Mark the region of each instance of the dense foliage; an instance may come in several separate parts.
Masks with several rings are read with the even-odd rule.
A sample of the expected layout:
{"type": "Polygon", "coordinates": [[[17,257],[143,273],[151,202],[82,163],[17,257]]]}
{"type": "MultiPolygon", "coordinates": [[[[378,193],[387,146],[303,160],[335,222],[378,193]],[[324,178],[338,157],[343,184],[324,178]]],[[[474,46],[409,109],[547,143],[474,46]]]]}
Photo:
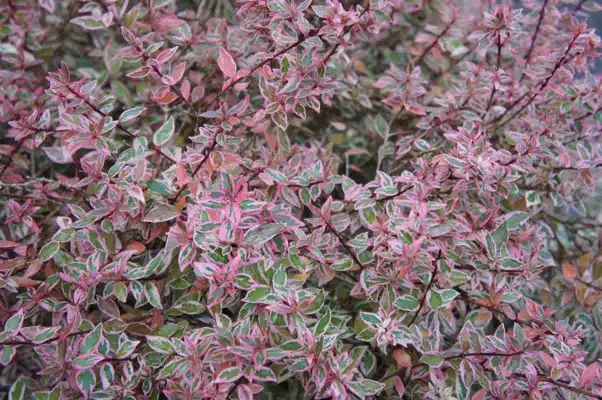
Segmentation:
{"type": "Polygon", "coordinates": [[[358,3],[329,0],[241,0],[233,5],[224,0],[5,0],[0,7],[0,141],[0,325],[0,359],[4,389],[10,399],[334,399],[399,398],[424,399],[602,399],[602,272],[600,191],[602,159],[601,79],[592,72],[599,58],[600,38],[587,24],[588,12],[602,9],[595,2],[525,1],[521,9],[490,1],[380,0],[358,3]]]}

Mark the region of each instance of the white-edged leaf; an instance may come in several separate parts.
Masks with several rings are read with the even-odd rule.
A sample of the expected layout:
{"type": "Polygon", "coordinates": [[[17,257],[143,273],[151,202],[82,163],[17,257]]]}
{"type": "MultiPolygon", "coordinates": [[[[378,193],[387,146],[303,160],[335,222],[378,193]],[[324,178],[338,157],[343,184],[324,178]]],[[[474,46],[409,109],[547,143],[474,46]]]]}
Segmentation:
{"type": "Polygon", "coordinates": [[[260,225],[251,229],[245,234],[243,244],[246,245],[261,245],[269,241],[284,229],[285,225],[278,223],[267,223],[269,224],[260,225]]]}
{"type": "Polygon", "coordinates": [[[162,204],[155,207],[148,212],[145,216],[143,222],[151,222],[155,223],[168,221],[173,219],[180,215],[180,211],[174,206],[166,204],[162,204]]]}
{"type": "Polygon", "coordinates": [[[173,116],[170,116],[167,120],[155,133],[153,137],[153,143],[158,146],[161,146],[168,142],[168,141],[172,136],[174,132],[175,128],[175,124],[173,116]]]}
{"type": "Polygon", "coordinates": [[[125,111],[120,115],[119,120],[121,123],[126,122],[136,118],[146,110],[146,107],[135,107],[125,111]]]}

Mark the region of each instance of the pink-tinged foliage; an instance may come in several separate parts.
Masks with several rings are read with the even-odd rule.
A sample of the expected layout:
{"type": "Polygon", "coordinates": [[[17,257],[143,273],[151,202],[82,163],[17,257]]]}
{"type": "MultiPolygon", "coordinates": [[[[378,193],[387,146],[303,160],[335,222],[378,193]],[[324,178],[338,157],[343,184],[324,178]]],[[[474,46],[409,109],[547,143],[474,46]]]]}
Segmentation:
{"type": "Polygon", "coordinates": [[[587,25],[588,13],[602,10],[593,0],[574,2],[529,1],[519,10],[504,2],[270,0],[213,1],[7,0],[0,5],[0,123],[5,133],[0,141],[0,324],[0,374],[10,399],[257,399],[261,398],[372,399],[602,399],[602,268],[599,171],[602,166],[601,80],[592,67],[599,59],[600,37],[587,25]]]}

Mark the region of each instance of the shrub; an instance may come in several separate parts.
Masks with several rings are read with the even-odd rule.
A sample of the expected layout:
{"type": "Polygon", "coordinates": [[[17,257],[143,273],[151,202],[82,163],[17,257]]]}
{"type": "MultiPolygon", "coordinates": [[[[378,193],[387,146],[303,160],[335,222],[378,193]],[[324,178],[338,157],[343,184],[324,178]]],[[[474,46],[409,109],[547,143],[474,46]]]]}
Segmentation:
{"type": "Polygon", "coordinates": [[[0,362],[9,399],[246,399],[259,398],[566,399],[602,398],[602,259],[600,251],[601,81],[591,70],[599,55],[600,39],[586,24],[587,11],[600,11],[597,3],[525,2],[523,10],[476,0],[467,2],[374,0],[356,4],[327,1],[240,0],[236,8],[224,1],[7,0],[1,7],[1,123],[3,128],[0,197],[4,203],[0,264],[0,362]]]}

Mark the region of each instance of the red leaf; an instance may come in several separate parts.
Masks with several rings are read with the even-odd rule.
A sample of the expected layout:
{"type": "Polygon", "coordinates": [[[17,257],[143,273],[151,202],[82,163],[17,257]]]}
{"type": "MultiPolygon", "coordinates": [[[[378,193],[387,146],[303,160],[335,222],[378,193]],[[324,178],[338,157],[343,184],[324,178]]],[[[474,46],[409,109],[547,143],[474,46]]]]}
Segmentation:
{"type": "Polygon", "coordinates": [[[168,104],[176,100],[177,99],[177,95],[169,91],[167,91],[162,94],[153,98],[157,103],[162,104],[168,104]]]}
{"type": "Polygon", "coordinates": [[[220,48],[219,53],[218,61],[218,65],[220,69],[224,74],[230,78],[235,77],[237,69],[236,63],[234,61],[231,55],[224,48],[220,48]]]}

